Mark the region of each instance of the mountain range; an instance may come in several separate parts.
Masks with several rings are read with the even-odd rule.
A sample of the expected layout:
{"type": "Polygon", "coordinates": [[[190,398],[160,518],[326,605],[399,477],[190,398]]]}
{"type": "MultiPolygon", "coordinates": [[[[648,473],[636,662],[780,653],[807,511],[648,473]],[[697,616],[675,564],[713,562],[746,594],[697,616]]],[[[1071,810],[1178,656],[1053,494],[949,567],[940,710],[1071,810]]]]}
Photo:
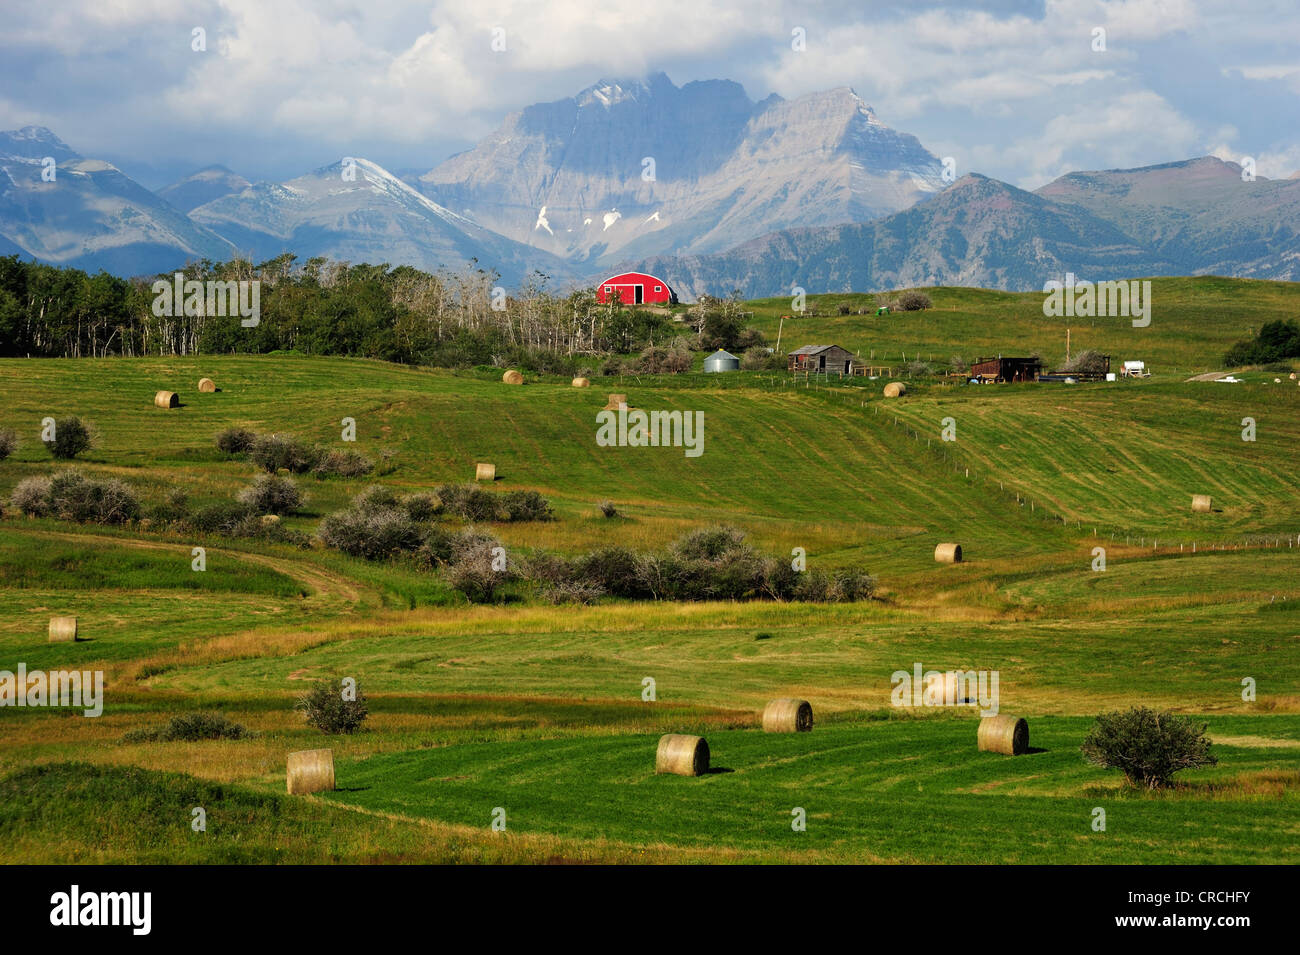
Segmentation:
{"type": "Polygon", "coordinates": [[[1070,270],[1085,279],[1211,273],[1300,280],[1300,178],[1245,181],[1238,166],[1208,157],[1135,169],[1069,173],[1031,193],[976,173],[946,184],[941,162],[914,137],[887,127],[851,89],[841,88],[786,100],[774,95],[755,103],[738,84],[723,79],[675,85],[661,72],[642,80],[603,80],[574,96],[514,112],[478,144],[424,172],[397,176],[363,157],[341,159],[284,182],[253,182],[222,166],[210,166],[153,193],[107,162],[81,156],[48,129],[32,127],[0,134],[0,253],[130,276],[166,272],[202,257],[220,261],[239,254],[259,262],[280,254],[458,269],[473,261],[513,286],[535,269],[550,275],[556,286],[594,285],[611,272],[633,268],[661,275],[686,299],[739,289],[747,296],[785,295],[796,285],[811,291],[871,290],[938,284],[1029,290],[1070,270]]]}

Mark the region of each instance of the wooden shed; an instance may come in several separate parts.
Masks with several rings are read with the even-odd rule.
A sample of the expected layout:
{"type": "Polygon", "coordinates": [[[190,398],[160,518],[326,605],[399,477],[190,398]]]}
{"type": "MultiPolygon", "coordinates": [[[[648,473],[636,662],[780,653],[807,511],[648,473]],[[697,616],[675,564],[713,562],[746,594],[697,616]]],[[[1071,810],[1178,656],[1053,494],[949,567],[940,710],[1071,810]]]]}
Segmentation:
{"type": "Polygon", "coordinates": [[[971,381],[992,382],[1020,382],[1037,380],[1042,370],[1042,360],[1037,357],[1021,357],[999,356],[995,358],[981,358],[970,366],[970,377],[971,381]]]}
{"type": "Polygon", "coordinates": [[[855,356],[847,350],[837,345],[806,345],[788,354],[788,370],[792,372],[808,372],[814,374],[822,374],[847,376],[853,374],[855,356]]]}

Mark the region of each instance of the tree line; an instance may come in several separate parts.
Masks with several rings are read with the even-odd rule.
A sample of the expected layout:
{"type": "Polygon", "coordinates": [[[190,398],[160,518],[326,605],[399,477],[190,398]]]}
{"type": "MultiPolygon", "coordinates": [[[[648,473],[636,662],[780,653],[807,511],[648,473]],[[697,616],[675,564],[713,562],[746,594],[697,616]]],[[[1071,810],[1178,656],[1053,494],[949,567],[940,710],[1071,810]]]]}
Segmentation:
{"type": "Polygon", "coordinates": [[[548,288],[548,277],[536,271],[511,295],[499,286],[497,274],[472,262],[462,270],[431,273],[407,266],[355,264],[285,254],[260,264],[238,259],[217,263],[206,259],[179,270],[186,282],[259,282],[259,314],[255,325],[245,325],[238,314],[214,315],[203,309],[159,308],[155,282],[173,283],[175,273],[130,279],[0,256],[0,354],[5,356],[82,357],[293,352],[308,354],[365,357],[403,363],[453,367],[508,364],[535,371],[560,373],[604,367],[600,359],[649,351],[653,362],[669,350],[749,347],[762,338],[746,328],[737,293],[726,299],[705,298],[679,322],[662,313],[598,302],[594,288],[560,294],[548,288]]]}

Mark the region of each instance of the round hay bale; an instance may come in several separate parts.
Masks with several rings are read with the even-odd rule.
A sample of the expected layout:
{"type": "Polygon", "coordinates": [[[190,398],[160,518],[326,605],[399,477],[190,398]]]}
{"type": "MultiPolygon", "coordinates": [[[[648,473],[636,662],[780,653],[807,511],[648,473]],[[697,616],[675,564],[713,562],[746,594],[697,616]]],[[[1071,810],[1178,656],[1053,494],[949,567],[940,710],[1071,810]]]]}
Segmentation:
{"type": "Polygon", "coordinates": [[[958,563],[963,561],[963,553],[961,545],[956,543],[947,542],[936,545],[934,556],[937,562],[946,563],[958,563]]]}
{"type": "Polygon", "coordinates": [[[779,733],[810,732],[813,727],[813,713],[810,703],[805,700],[790,698],[783,698],[769,701],[762,714],[762,727],[765,732],[779,733]]]}
{"type": "Polygon", "coordinates": [[[1198,513],[1210,513],[1212,509],[1212,498],[1208,495],[1193,495],[1192,500],[1192,511],[1198,513]]]}
{"type": "Polygon", "coordinates": [[[335,787],[335,776],[331,749],[317,749],[293,752],[288,755],[287,768],[287,793],[292,794],[301,794],[325,791],[333,791],[335,787]]]}
{"type": "Polygon", "coordinates": [[[622,406],[627,405],[627,394],[609,394],[607,404],[603,410],[617,410],[622,406]]]}
{"type": "Polygon", "coordinates": [[[585,377],[574,377],[571,383],[573,387],[580,388],[587,388],[591,386],[591,383],[589,379],[585,377]]]}
{"type": "Polygon", "coordinates": [[[978,750],[1009,755],[1021,755],[1029,750],[1029,732],[1026,719],[1005,715],[999,715],[981,718],[977,734],[978,750]]]}
{"type": "Polygon", "coordinates": [[[505,372],[502,379],[504,383],[511,385],[522,385],[524,380],[523,376],[519,371],[511,369],[505,372]]]}
{"type": "Polygon", "coordinates": [[[48,642],[76,642],[78,629],[77,617],[73,616],[57,616],[50,619],[48,627],[48,642]]]}
{"type": "Polygon", "coordinates": [[[285,467],[281,467],[276,470],[277,476],[286,477],[291,476],[291,471],[285,467]]]}
{"type": "Polygon", "coordinates": [[[170,391],[163,391],[161,390],[156,393],[154,400],[155,407],[164,408],[172,408],[179,407],[179,397],[177,393],[170,391]]]}
{"type": "Polygon", "coordinates": [[[1290,380],[1297,380],[1298,376],[1297,373],[1293,372],[1289,375],[1290,380]]]}
{"type": "Polygon", "coordinates": [[[263,514],[260,519],[260,523],[264,526],[270,526],[279,524],[281,519],[277,514],[263,514]]]}
{"type": "Polygon", "coordinates": [[[660,774],[667,773],[688,776],[698,776],[708,771],[710,755],[708,744],[702,737],[678,734],[664,734],[658,742],[655,773],[660,774]]]}
{"type": "Polygon", "coordinates": [[[496,476],[496,469],[494,463],[476,463],[475,481],[494,481],[496,476]]]}
{"type": "Polygon", "coordinates": [[[885,397],[900,397],[906,394],[907,389],[904,383],[900,382],[890,382],[885,387],[883,392],[885,397]]]}
{"type": "Polygon", "coordinates": [[[217,391],[217,387],[215,383],[212,379],[204,377],[199,380],[198,385],[198,391],[202,393],[214,393],[217,391]]]}

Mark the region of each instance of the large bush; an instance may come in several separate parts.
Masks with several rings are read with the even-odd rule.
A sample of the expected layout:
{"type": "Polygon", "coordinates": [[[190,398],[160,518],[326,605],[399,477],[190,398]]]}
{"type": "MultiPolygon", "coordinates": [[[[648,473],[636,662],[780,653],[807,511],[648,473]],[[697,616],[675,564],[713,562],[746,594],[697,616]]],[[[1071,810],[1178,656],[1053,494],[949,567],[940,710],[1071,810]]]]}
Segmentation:
{"type": "Polygon", "coordinates": [[[500,541],[493,536],[476,532],[470,529],[453,539],[451,556],[446,569],[447,581],[453,588],[462,592],[474,603],[492,602],[500,585],[518,576],[507,560],[502,567],[503,548],[500,541]]]}
{"type": "Polygon", "coordinates": [[[176,741],[191,742],[224,739],[242,739],[255,735],[241,725],[220,714],[210,713],[195,713],[173,717],[164,725],[140,728],[127,732],[123,738],[126,742],[169,742],[176,741]]]}
{"type": "Polygon", "coordinates": [[[1107,357],[1097,350],[1088,349],[1077,353],[1061,367],[1061,372],[1069,374],[1100,375],[1107,373],[1109,362],[1107,357]]]}
{"type": "Polygon", "coordinates": [[[55,421],[53,438],[42,441],[54,458],[69,461],[92,446],[92,436],[86,425],[78,417],[70,416],[55,421]]]}
{"type": "Polygon", "coordinates": [[[932,307],[932,302],[929,296],[924,293],[914,290],[902,293],[893,305],[894,310],[908,311],[923,310],[932,307]]]}
{"type": "Polygon", "coordinates": [[[19,440],[16,432],[11,429],[0,429],[0,461],[8,458],[17,448],[19,444],[19,440]]]}
{"type": "Polygon", "coordinates": [[[215,443],[218,449],[227,454],[234,455],[248,453],[257,437],[254,432],[243,428],[232,427],[220,432],[215,439],[215,443]]]}
{"type": "Polygon", "coordinates": [[[315,449],[321,454],[312,469],[312,473],[319,476],[358,477],[368,474],[374,470],[374,462],[368,458],[353,450],[327,450],[315,449]]]}
{"type": "Polygon", "coordinates": [[[256,436],[249,448],[249,456],[254,463],[272,474],[284,468],[292,473],[306,473],[316,466],[322,455],[320,449],[309,446],[291,434],[276,433],[256,436]]]}
{"type": "Polygon", "coordinates": [[[303,502],[302,495],[293,481],[286,477],[268,474],[260,476],[249,486],[239,493],[237,500],[257,514],[287,515],[299,509],[303,502]]]}
{"type": "Polygon", "coordinates": [[[1135,707],[1125,711],[1114,711],[1099,715],[1084,740],[1081,750],[1088,761],[1104,768],[1120,769],[1131,786],[1153,789],[1168,786],[1173,774],[1184,769],[1217,764],[1217,758],[1210,752],[1211,742],[1205,734],[1205,724],[1197,725],[1189,719],[1143,707],[1135,707]]]}
{"type": "Polygon", "coordinates": [[[327,734],[350,734],[356,731],[368,715],[367,702],[359,684],[355,686],[355,699],[345,698],[342,680],[325,679],[317,683],[296,701],[295,709],[303,713],[307,723],[327,734]]]}
{"type": "Polygon", "coordinates": [[[67,470],[45,478],[36,477],[25,479],[16,487],[11,499],[13,504],[25,513],[34,516],[53,516],[65,520],[87,523],[120,524],[137,518],[140,514],[140,503],[134,491],[126,484],[116,479],[102,481],[90,480],[76,470],[67,470]]]}
{"type": "Polygon", "coordinates": [[[353,508],[328,515],[321,523],[316,535],[327,545],[353,556],[371,560],[384,560],[400,554],[417,551],[425,540],[420,527],[405,510],[398,507],[376,507],[369,509],[353,508]]]}
{"type": "Polygon", "coordinates": [[[11,503],[23,513],[35,517],[47,516],[49,512],[49,495],[51,484],[51,478],[47,476],[30,476],[20,481],[15,487],[11,495],[11,503]]]}

